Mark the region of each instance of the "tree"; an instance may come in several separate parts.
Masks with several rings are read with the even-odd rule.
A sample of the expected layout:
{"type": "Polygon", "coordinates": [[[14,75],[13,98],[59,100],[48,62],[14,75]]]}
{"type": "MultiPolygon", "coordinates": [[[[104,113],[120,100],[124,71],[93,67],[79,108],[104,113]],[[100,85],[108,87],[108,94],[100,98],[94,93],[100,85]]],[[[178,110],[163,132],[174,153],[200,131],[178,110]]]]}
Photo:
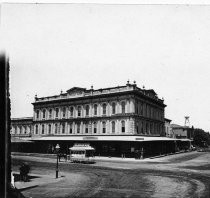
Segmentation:
{"type": "Polygon", "coordinates": [[[205,130],[199,129],[194,129],[194,144],[198,146],[203,147],[209,145],[210,145],[210,135],[209,133],[204,131],[205,130]]]}

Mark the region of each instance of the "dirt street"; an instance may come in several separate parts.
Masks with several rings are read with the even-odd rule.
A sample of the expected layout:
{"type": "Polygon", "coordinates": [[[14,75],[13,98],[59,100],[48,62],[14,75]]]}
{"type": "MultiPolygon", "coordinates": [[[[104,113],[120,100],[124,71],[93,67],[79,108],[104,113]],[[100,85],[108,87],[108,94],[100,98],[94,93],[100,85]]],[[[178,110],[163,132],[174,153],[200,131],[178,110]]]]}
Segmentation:
{"type": "Polygon", "coordinates": [[[192,152],[168,156],[161,158],[151,159],[147,159],[140,161],[133,161],[105,159],[98,159],[95,165],[79,164],[73,164],[66,162],[59,162],[59,173],[60,179],[55,181],[55,158],[33,156],[13,155],[12,157],[13,171],[18,171],[19,166],[23,161],[27,161],[32,166],[31,174],[35,174],[40,175],[40,178],[51,177],[49,181],[30,188],[22,189],[22,193],[27,197],[41,197],[45,198],[54,197],[133,197],[188,197],[209,197],[210,193],[210,153],[204,153],[192,152]]]}

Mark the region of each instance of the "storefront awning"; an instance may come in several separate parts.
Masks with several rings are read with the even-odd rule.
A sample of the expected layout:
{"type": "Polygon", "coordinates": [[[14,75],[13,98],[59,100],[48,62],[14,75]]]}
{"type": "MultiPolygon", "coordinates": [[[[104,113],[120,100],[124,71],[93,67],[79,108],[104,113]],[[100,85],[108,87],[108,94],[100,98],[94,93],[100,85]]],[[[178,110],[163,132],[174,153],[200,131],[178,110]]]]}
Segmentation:
{"type": "Polygon", "coordinates": [[[176,141],[180,139],[178,139],[165,137],[141,136],[123,135],[116,135],[92,136],[80,136],[77,135],[73,136],[55,136],[39,137],[35,137],[30,140],[37,141],[135,141],[139,142],[148,141],[176,141]]]}
{"type": "Polygon", "coordinates": [[[33,141],[32,141],[27,138],[28,139],[24,138],[11,137],[11,143],[33,143],[33,141]]]}

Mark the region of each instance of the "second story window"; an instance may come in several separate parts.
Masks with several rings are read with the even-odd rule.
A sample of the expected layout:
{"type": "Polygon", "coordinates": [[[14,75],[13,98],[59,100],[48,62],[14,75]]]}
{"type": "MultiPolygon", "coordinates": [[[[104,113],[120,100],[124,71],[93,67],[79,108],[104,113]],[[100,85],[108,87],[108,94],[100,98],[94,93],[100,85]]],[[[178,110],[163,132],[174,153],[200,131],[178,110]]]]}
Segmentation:
{"type": "Polygon", "coordinates": [[[59,133],[58,132],[58,124],[55,124],[55,134],[59,133]]]}
{"type": "Polygon", "coordinates": [[[45,119],[46,114],[46,110],[44,108],[43,113],[43,119],[45,119]]]}
{"type": "Polygon", "coordinates": [[[58,118],[59,110],[59,108],[56,108],[56,113],[55,117],[58,118]]]}
{"type": "Polygon", "coordinates": [[[44,125],[42,125],[42,134],[44,134],[44,125]]]}
{"type": "Polygon", "coordinates": [[[112,103],[112,114],[115,114],[116,112],[116,104],[114,103],[112,103]]]}
{"type": "Polygon", "coordinates": [[[89,105],[87,105],[86,108],[86,116],[89,116],[89,105]]]}
{"type": "Polygon", "coordinates": [[[62,127],[62,132],[64,135],[65,131],[65,124],[63,122],[62,127]]]}
{"type": "Polygon", "coordinates": [[[52,133],[51,132],[51,124],[49,124],[48,127],[48,134],[52,133]]]}
{"type": "Polygon", "coordinates": [[[125,114],[125,102],[122,102],[121,105],[121,110],[122,114],[125,114]]]}
{"type": "Polygon", "coordinates": [[[38,125],[36,125],[36,129],[35,130],[36,134],[38,134],[38,125]]]}
{"type": "Polygon", "coordinates": [[[39,119],[39,110],[37,110],[36,113],[36,118],[39,119]]]}
{"type": "Polygon", "coordinates": [[[94,133],[97,133],[97,124],[98,123],[94,122],[94,133]]]}
{"type": "Polygon", "coordinates": [[[85,127],[85,133],[88,133],[88,124],[86,124],[85,127]]]}
{"type": "Polygon", "coordinates": [[[125,133],[125,121],[122,121],[121,124],[121,129],[122,133],[125,133]]]}
{"type": "Polygon", "coordinates": [[[72,129],[72,124],[70,124],[69,127],[69,132],[71,135],[73,130],[72,129]]]}
{"type": "Polygon", "coordinates": [[[102,132],[105,133],[106,133],[106,122],[102,122],[102,132]]]}
{"type": "Polygon", "coordinates": [[[67,117],[66,116],[66,108],[64,106],[63,111],[63,118],[67,117]]]}
{"type": "Polygon", "coordinates": [[[80,133],[80,126],[81,125],[77,124],[77,133],[80,133]]]}
{"type": "Polygon", "coordinates": [[[97,104],[95,104],[94,107],[94,115],[97,115],[97,104]]]}
{"type": "Polygon", "coordinates": [[[115,133],[115,123],[116,122],[112,121],[112,133],[115,133]]]}
{"type": "Polygon", "coordinates": [[[103,115],[106,115],[106,104],[103,104],[103,115]]]}
{"type": "Polygon", "coordinates": [[[81,117],[81,106],[78,106],[78,117],[81,117]]]}
{"type": "Polygon", "coordinates": [[[73,117],[73,107],[70,107],[70,117],[73,117]]]}
{"type": "Polygon", "coordinates": [[[51,120],[52,116],[52,109],[50,109],[49,112],[49,117],[51,120]]]}

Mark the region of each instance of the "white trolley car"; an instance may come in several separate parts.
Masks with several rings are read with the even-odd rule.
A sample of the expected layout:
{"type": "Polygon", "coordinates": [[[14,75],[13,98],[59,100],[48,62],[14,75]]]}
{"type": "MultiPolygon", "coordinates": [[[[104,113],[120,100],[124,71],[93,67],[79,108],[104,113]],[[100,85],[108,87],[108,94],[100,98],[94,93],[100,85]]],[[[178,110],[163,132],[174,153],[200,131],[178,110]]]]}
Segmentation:
{"type": "Polygon", "coordinates": [[[94,153],[95,149],[88,144],[80,144],[76,143],[78,144],[74,144],[74,146],[70,148],[69,147],[70,153],[70,160],[71,162],[84,163],[95,163],[94,157],[94,153]]]}

